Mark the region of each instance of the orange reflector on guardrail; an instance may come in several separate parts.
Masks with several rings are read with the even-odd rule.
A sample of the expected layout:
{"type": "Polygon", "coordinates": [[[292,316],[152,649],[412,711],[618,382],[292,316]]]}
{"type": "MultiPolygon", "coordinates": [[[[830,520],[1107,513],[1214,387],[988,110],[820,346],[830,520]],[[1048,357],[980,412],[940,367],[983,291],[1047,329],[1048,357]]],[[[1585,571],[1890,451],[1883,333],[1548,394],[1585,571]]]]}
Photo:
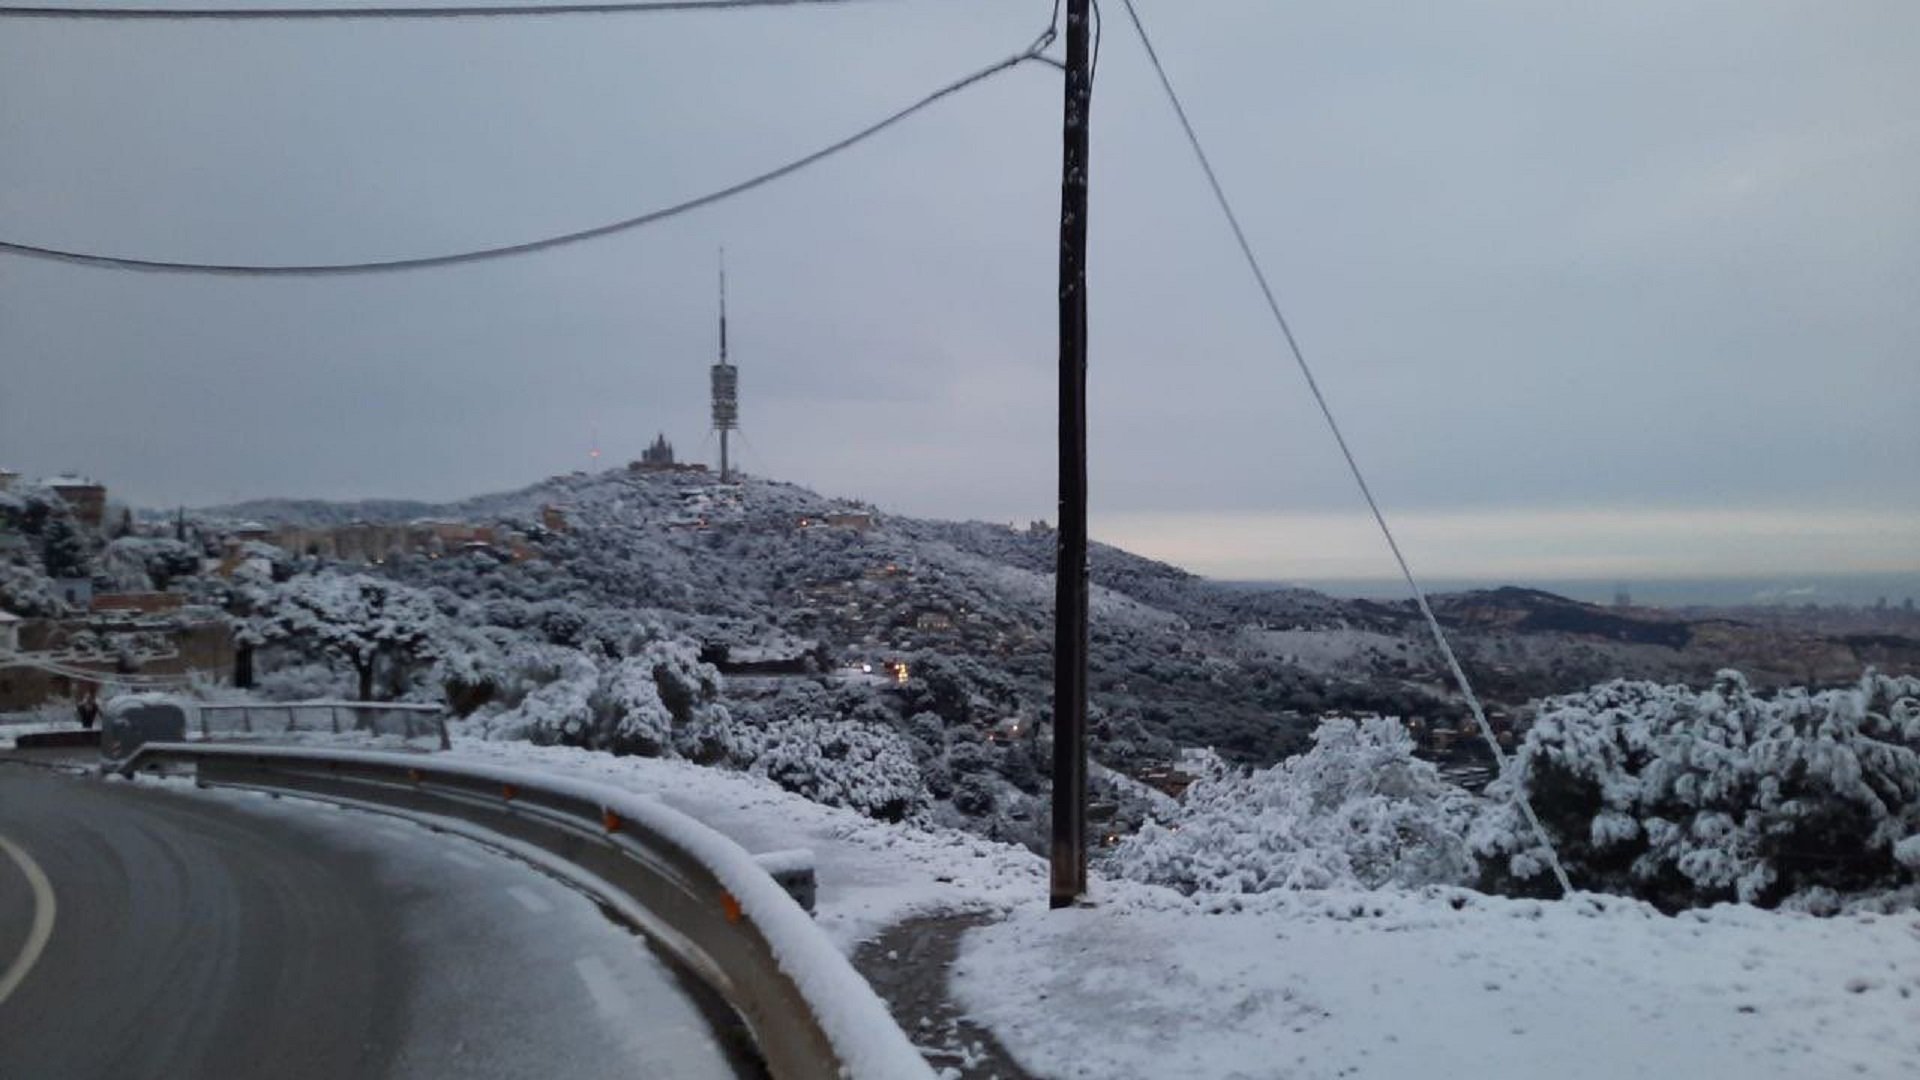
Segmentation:
{"type": "Polygon", "coordinates": [[[418,769],[408,768],[407,773],[408,777],[411,782],[417,784],[421,782],[423,778],[423,774],[418,769]]]}
{"type": "Polygon", "coordinates": [[[608,832],[615,832],[620,829],[622,822],[620,816],[609,808],[603,808],[602,822],[604,829],[608,832]]]}
{"type": "Polygon", "coordinates": [[[727,922],[731,924],[738,924],[743,919],[743,912],[739,901],[730,892],[722,891],[721,896],[721,901],[723,912],[727,922]]]}
{"type": "Polygon", "coordinates": [[[503,799],[510,801],[517,797],[519,790],[517,786],[512,784],[504,784],[502,787],[502,795],[503,799]]]}

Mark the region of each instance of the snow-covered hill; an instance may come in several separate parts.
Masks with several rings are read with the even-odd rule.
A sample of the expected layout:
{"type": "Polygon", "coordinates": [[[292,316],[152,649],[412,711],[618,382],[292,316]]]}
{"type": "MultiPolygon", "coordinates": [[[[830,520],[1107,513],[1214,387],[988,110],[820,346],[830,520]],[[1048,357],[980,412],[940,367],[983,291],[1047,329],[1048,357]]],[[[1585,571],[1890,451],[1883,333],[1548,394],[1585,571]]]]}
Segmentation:
{"type": "MultiPolygon", "coordinates": [[[[507,567],[476,559],[398,560],[387,571],[410,583],[444,587],[463,597],[563,605],[586,626],[618,627],[642,611],[711,646],[709,659],[778,642],[813,641],[829,662],[953,661],[969,697],[994,699],[1002,720],[1044,718],[1050,674],[1054,534],[1045,527],[915,519],[758,477],[725,487],[699,474],[620,471],[555,477],[518,490],[439,504],[387,500],[347,503],[268,499],[209,510],[209,518],[303,525],[438,520],[515,523],[535,534],[540,560],[507,567]],[[545,508],[559,507],[567,531],[546,535],[538,526],[545,508]]],[[[1464,715],[1411,605],[1339,600],[1304,589],[1259,589],[1213,581],[1098,543],[1092,552],[1092,691],[1096,711],[1134,743],[1212,745],[1231,758],[1266,763],[1303,748],[1312,717],[1332,711],[1416,716],[1445,727],[1464,715]]],[[[1746,668],[1759,686],[1857,679],[1861,663],[1846,642],[1720,620],[1682,620],[1656,611],[1603,609],[1532,590],[1505,589],[1437,597],[1434,602],[1476,682],[1494,704],[1510,712],[1537,698],[1623,677],[1706,683],[1722,667],[1746,668]]],[[[1920,641],[1908,665],[1875,656],[1884,671],[1920,670],[1920,641]]]]}

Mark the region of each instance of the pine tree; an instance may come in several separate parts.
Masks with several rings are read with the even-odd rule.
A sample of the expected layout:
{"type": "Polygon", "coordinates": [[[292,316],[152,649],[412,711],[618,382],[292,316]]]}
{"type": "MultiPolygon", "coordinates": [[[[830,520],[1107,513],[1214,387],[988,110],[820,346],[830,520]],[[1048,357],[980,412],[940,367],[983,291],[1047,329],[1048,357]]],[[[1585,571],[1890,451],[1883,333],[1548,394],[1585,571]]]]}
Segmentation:
{"type": "Polygon", "coordinates": [[[70,517],[62,515],[49,518],[43,536],[43,561],[48,576],[55,579],[85,577],[89,575],[87,549],[82,535],[70,517]]]}

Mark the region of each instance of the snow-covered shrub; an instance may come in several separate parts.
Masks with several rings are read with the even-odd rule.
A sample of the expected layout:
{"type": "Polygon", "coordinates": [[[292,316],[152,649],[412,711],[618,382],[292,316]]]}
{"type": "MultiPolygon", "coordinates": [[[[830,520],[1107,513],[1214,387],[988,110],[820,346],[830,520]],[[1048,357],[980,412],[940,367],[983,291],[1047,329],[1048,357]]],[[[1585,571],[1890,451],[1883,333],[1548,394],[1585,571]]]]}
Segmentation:
{"type": "Polygon", "coordinates": [[[977,773],[964,776],[952,789],[952,802],[955,808],[965,815],[979,817],[992,813],[996,806],[996,787],[986,775],[977,773]]]}
{"type": "Polygon", "coordinates": [[[295,663],[276,667],[255,679],[252,692],[266,701],[341,700],[350,698],[355,690],[354,676],[322,663],[295,663]]]}
{"type": "Polygon", "coordinates": [[[597,739],[613,751],[659,757],[671,747],[674,723],[674,715],[663,702],[652,657],[642,656],[626,658],[613,663],[603,672],[591,700],[597,739]]]}
{"type": "Polygon", "coordinates": [[[900,821],[926,808],[927,796],[920,772],[905,738],[887,726],[856,720],[798,718],[776,723],[764,732],[764,743],[751,769],[816,802],[852,808],[883,821],[900,821]]]}
{"type": "Polygon", "coordinates": [[[1920,876],[1920,831],[1894,845],[1893,854],[1896,861],[1913,873],[1920,876]]]}
{"type": "Polygon", "coordinates": [[[717,669],[700,661],[696,644],[683,639],[647,640],[634,654],[608,665],[592,700],[595,727],[593,745],[616,752],[657,756],[671,751],[677,729],[704,728],[724,721],[724,709],[714,703],[720,691],[717,669]]]}
{"type": "MultiPolygon", "coordinates": [[[[683,743],[692,749],[710,729],[724,726],[727,714],[718,704],[719,673],[697,659],[697,646],[684,639],[650,639],[637,634],[628,656],[610,659],[593,652],[506,633],[497,643],[484,634],[469,634],[464,648],[445,650],[439,667],[451,695],[483,697],[483,705],[474,715],[473,730],[484,737],[527,740],[654,756],[671,753],[683,743]]],[[[695,751],[686,756],[708,762],[726,760],[727,753],[707,755],[695,751]]]]}
{"type": "Polygon", "coordinates": [[[543,645],[527,648],[514,655],[507,672],[502,674],[501,708],[483,711],[474,717],[477,732],[490,739],[522,739],[540,744],[588,745],[592,731],[591,698],[600,685],[601,671],[587,655],[565,647],[543,645]]]}
{"type": "Polygon", "coordinates": [[[1464,839],[1472,813],[1472,797],[1441,779],[1432,765],[1414,758],[1412,741],[1399,719],[1373,717],[1360,720],[1328,719],[1317,729],[1311,751],[1268,768],[1246,771],[1221,764],[1216,756],[1184,794],[1176,817],[1167,823],[1149,822],[1134,836],[1121,841],[1111,855],[1114,868],[1123,876],[1191,891],[1253,893],[1271,890],[1457,884],[1470,880],[1477,868],[1464,839]]]}
{"type": "Polygon", "coordinates": [[[32,567],[9,563],[0,563],[0,609],[12,611],[28,617],[54,617],[65,613],[66,607],[52,581],[32,567]]]}
{"type": "Polygon", "coordinates": [[[199,572],[201,564],[200,554],[187,544],[170,538],[124,536],[109,542],[97,561],[97,576],[121,591],[165,590],[176,579],[191,577],[199,572]]]}
{"type": "MultiPolygon", "coordinates": [[[[1672,909],[1732,900],[1772,907],[1804,892],[1815,910],[1828,893],[1839,898],[1913,883],[1918,875],[1904,857],[1906,839],[1920,832],[1920,679],[1866,675],[1855,688],[1809,693],[1798,688],[1759,698],[1737,672],[1724,671],[1706,691],[1621,680],[1543,702],[1536,723],[1518,752],[1510,783],[1518,783],[1549,831],[1576,886],[1633,895],[1672,909]]],[[[1491,889],[1522,892],[1544,888],[1545,870],[1530,833],[1510,804],[1497,802],[1471,833],[1491,889]]]]}
{"type": "Polygon", "coordinates": [[[660,703],[675,724],[688,724],[700,719],[699,713],[717,699],[720,689],[720,676],[716,668],[700,660],[698,645],[685,639],[655,639],[647,642],[632,654],[651,674],[660,703]]]}

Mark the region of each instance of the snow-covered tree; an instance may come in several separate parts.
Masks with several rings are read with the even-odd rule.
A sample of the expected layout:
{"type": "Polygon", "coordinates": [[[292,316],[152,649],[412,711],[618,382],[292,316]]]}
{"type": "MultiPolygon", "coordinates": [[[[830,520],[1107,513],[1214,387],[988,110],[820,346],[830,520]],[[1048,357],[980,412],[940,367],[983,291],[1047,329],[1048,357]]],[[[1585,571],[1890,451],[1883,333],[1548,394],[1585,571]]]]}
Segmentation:
{"type": "Polygon", "coordinates": [[[777,723],[765,732],[763,746],[751,769],[808,798],[829,805],[849,807],[881,820],[900,821],[926,808],[928,799],[921,773],[903,736],[887,726],[855,720],[796,718],[777,723]]]}
{"type": "Polygon", "coordinates": [[[676,729],[695,729],[724,722],[724,709],[715,704],[719,691],[719,675],[712,666],[699,661],[696,644],[685,639],[656,638],[638,645],[634,654],[606,666],[592,701],[595,719],[594,744],[614,752],[659,755],[672,751],[676,729]]]}
{"type": "Polygon", "coordinates": [[[1273,890],[1456,884],[1470,881],[1477,867],[1464,839],[1474,801],[1466,792],[1442,780],[1432,765],[1414,758],[1412,741],[1399,719],[1373,717],[1360,720],[1330,718],[1315,732],[1312,750],[1272,767],[1250,771],[1226,765],[1215,756],[1181,798],[1177,816],[1167,822],[1150,822],[1115,848],[1111,863],[1122,876],[1193,891],[1251,893],[1273,890]]]}
{"type": "MultiPolygon", "coordinates": [[[[1855,688],[1812,693],[1796,688],[1769,698],[1756,695],[1739,672],[1725,671],[1708,690],[1621,680],[1546,701],[1517,755],[1512,776],[1546,825],[1576,886],[1635,895],[1672,909],[1729,900],[1773,906],[1800,894],[1849,895],[1920,881],[1902,853],[1920,830],[1920,679],[1866,675],[1855,688]]],[[[1473,844],[1485,861],[1488,887],[1510,892],[1542,887],[1545,871],[1529,832],[1508,803],[1501,801],[1473,828],[1473,844]]]]}
{"type": "Polygon", "coordinates": [[[50,579],[32,567],[8,563],[0,563],[0,608],[28,617],[50,617],[62,614],[66,607],[50,579]]]}
{"type": "Polygon", "coordinates": [[[90,563],[87,543],[83,534],[70,515],[61,514],[49,518],[42,536],[42,557],[48,576],[54,578],[75,578],[89,576],[90,563]]]}
{"type": "Polygon", "coordinates": [[[199,573],[201,561],[197,550],[174,539],[126,535],[113,540],[103,550],[98,561],[98,574],[119,591],[166,590],[173,581],[199,573]]]}
{"type": "MultiPolygon", "coordinates": [[[[712,666],[699,662],[696,643],[680,637],[655,637],[660,627],[643,627],[631,634],[626,657],[609,658],[598,653],[504,632],[497,643],[470,631],[450,634],[454,643],[441,645],[440,673],[453,700],[469,689],[484,688],[483,698],[493,704],[477,716],[480,731],[492,738],[518,738],[652,756],[672,753],[677,746],[697,744],[710,729],[727,726],[726,710],[717,704],[720,677],[712,666]]],[[[710,759],[721,760],[734,757],[724,745],[710,759]]]]}
{"type": "Polygon", "coordinates": [[[315,651],[350,666],[356,675],[359,699],[373,700],[377,665],[384,660],[391,664],[430,662],[442,618],[425,592],[367,574],[328,574],[301,575],[281,585],[256,591],[254,622],[260,640],[315,651]]]}

